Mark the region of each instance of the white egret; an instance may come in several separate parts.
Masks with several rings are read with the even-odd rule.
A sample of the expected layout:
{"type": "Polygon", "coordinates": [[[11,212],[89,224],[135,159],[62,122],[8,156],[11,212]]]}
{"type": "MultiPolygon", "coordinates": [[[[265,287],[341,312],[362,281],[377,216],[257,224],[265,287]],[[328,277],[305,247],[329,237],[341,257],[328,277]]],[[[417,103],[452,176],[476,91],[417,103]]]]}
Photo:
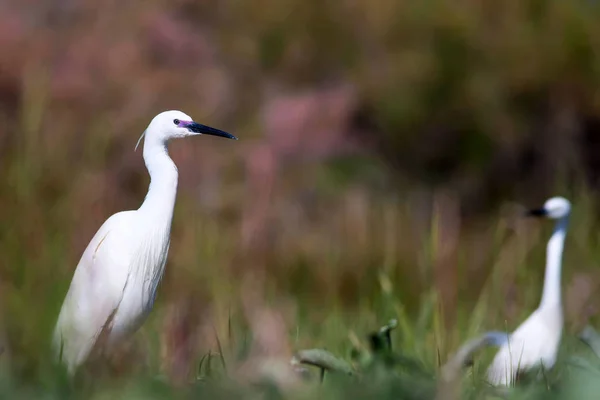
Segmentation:
{"type": "Polygon", "coordinates": [[[163,274],[170,243],[170,233],[178,181],[178,169],[166,151],[169,139],[205,134],[238,140],[234,135],[195,122],[185,113],[178,111],[165,111],[154,117],[136,145],[136,149],[144,135],[143,157],[150,176],[149,190],[139,210],[124,211],[114,214],[102,225],[85,250],[76,269],[58,318],[53,339],[54,349],[71,373],[87,358],[101,332],[106,335],[107,343],[111,344],[139,327],[152,308],[158,286],[163,274]]]}
{"type": "Polygon", "coordinates": [[[506,340],[507,333],[491,331],[468,341],[459,348],[457,352],[452,355],[444,366],[442,366],[436,393],[436,400],[454,400],[460,398],[460,386],[463,369],[472,364],[472,359],[475,353],[484,347],[489,346],[501,346],[506,340]]]}
{"type": "Polygon", "coordinates": [[[595,354],[600,358],[600,334],[590,325],[586,325],[579,335],[579,338],[590,347],[595,354]]]}
{"type": "Polygon", "coordinates": [[[546,266],[542,298],[539,307],[511,334],[506,336],[506,340],[496,355],[487,372],[489,383],[496,385],[508,385],[514,383],[518,372],[523,372],[538,367],[548,369],[552,368],[555,363],[563,327],[563,316],[561,298],[561,263],[564,243],[571,206],[569,201],[561,197],[555,197],[546,201],[543,208],[529,211],[529,215],[534,216],[545,217],[556,220],[554,231],[547,245],[546,266]]]}

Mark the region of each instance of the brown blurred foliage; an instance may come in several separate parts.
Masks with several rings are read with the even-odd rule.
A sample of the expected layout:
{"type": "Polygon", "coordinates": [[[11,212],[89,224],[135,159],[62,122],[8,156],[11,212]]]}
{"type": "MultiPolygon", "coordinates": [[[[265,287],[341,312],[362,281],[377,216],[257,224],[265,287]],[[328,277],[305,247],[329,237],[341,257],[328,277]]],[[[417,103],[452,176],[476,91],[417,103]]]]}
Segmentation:
{"type": "MultiPolygon", "coordinates": [[[[0,284],[9,318],[15,318],[34,298],[59,297],[84,247],[103,220],[118,210],[136,208],[143,199],[148,180],[139,151],[133,151],[136,140],[154,115],[166,109],[180,109],[201,122],[235,133],[241,140],[233,144],[205,138],[172,143],[170,151],[180,170],[180,187],[170,260],[162,296],[173,307],[165,311],[164,361],[176,373],[188,374],[193,353],[201,350],[192,338],[212,324],[223,331],[222,303],[211,313],[187,298],[209,300],[217,289],[243,297],[235,283],[251,273],[267,273],[277,291],[312,304],[327,301],[355,307],[377,289],[376,268],[383,267],[407,298],[416,298],[434,280],[446,301],[448,319],[453,320],[460,293],[476,299],[487,274],[481,267],[489,261],[495,232],[470,218],[495,215],[495,208],[506,199],[538,202],[556,189],[575,190],[581,183],[597,188],[600,147],[600,58],[600,11],[594,2],[435,0],[409,2],[394,0],[129,1],[17,0],[0,2],[0,284]],[[429,231],[437,229],[428,255],[420,250],[429,231]],[[457,264],[465,258],[468,280],[459,277],[457,264]],[[461,259],[459,249],[466,240],[471,246],[461,259]]],[[[243,311],[285,331],[278,312],[262,306],[243,311]]],[[[526,250],[513,237],[505,248],[508,259],[522,261],[526,250]]],[[[279,337],[273,339],[288,353],[288,344],[279,337]]],[[[22,336],[22,352],[33,339],[22,336]]],[[[32,328],[24,323],[11,336],[32,328]]],[[[506,270],[506,283],[517,271],[506,270]]],[[[316,310],[315,323],[325,318],[316,310]]]]}

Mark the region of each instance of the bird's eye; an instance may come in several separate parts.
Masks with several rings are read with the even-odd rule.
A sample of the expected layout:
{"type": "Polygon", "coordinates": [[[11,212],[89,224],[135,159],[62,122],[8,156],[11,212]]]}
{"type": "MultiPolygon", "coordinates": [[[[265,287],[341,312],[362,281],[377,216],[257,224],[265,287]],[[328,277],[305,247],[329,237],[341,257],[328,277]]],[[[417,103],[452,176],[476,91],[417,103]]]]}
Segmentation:
{"type": "Polygon", "coordinates": [[[173,122],[175,125],[179,125],[180,121],[179,119],[174,119],[173,122]]]}

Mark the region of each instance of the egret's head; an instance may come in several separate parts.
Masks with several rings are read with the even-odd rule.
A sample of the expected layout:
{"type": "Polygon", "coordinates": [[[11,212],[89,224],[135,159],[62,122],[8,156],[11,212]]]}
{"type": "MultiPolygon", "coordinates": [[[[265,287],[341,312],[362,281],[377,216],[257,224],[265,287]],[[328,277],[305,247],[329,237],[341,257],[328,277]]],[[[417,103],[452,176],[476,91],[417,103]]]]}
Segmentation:
{"type": "Polygon", "coordinates": [[[505,332],[497,331],[489,331],[484,334],[482,338],[485,342],[483,344],[491,346],[501,347],[509,341],[509,333],[505,332]]]}
{"type": "Polygon", "coordinates": [[[180,111],[173,110],[163,112],[154,117],[147,128],[138,141],[136,149],[145,134],[148,140],[151,138],[158,141],[165,142],[171,139],[204,134],[223,137],[236,140],[238,139],[229,133],[194,122],[190,116],[180,111]]]}
{"type": "Polygon", "coordinates": [[[571,205],[569,201],[562,197],[554,197],[547,200],[542,208],[530,210],[527,215],[534,216],[541,216],[553,219],[557,219],[565,217],[569,215],[571,209],[571,205]]]}

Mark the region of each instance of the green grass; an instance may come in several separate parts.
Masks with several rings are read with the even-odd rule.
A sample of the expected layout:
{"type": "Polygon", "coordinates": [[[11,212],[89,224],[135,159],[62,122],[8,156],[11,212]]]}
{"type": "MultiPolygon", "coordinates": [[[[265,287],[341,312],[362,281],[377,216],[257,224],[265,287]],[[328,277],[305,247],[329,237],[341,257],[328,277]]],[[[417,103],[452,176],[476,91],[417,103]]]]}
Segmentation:
{"type": "MultiPolygon", "coordinates": [[[[13,267],[10,283],[2,293],[7,350],[0,357],[2,368],[0,392],[7,398],[308,398],[433,398],[439,369],[462,342],[488,330],[514,329],[538,304],[544,263],[544,247],[552,222],[521,222],[509,229],[507,216],[490,219],[486,232],[488,240],[483,268],[490,271],[475,289],[466,272],[473,261],[469,256],[481,243],[456,240],[457,264],[444,267],[455,269],[457,286],[470,288],[468,292],[456,291],[457,299],[441,299],[448,281],[436,280],[436,274],[446,274],[437,267],[444,251],[442,217],[434,212],[432,222],[414,251],[414,271],[402,278],[397,254],[379,263],[372,260],[368,270],[361,271],[360,284],[351,285],[358,298],[348,302],[335,274],[317,269],[313,259],[304,261],[305,284],[293,290],[295,282],[285,281],[285,275],[257,270],[239,272],[225,261],[229,248],[209,241],[187,256],[176,253],[187,240],[181,231],[174,242],[168,275],[150,319],[131,340],[107,359],[92,360],[72,382],[61,367],[53,365],[48,347],[50,332],[68,282],[70,266],[63,266],[63,241],[44,240],[47,249],[13,267]],[[320,384],[318,368],[308,367],[312,380],[290,384],[292,376],[283,375],[295,350],[321,348],[350,363],[358,374],[350,377],[328,372],[320,384]],[[392,317],[399,321],[391,335],[394,355],[373,353],[368,336],[392,317]],[[420,285],[429,280],[436,282],[414,299],[403,290],[411,286],[410,278],[420,285]],[[186,267],[186,256],[198,260],[198,265],[186,267]],[[457,306],[451,319],[447,307],[453,300],[457,306]],[[321,291],[319,279],[325,279],[329,293],[321,291]],[[514,300],[506,295],[514,285],[514,300]],[[62,273],[48,274],[53,269],[62,273]],[[294,295],[285,293],[292,288],[294,295]]],[[[540,380],[523,383],[510,390],[510,398],[591,398],[600,369],[600,361],[576,336],[582,325],[581,315],[595,296],[576,306],[573,302],[581,288],[572,286],[580,273],[595,274],[584,266],[594,266],[593,248],[596,241],[594,211],[586,206],[586,198],[573,197],[574,213],[566,247],[563,291],[566,301],[566,331],[557,366],[540,380]]],[[[484,381],[485,368],[495,352],[491,348],[476,355],[474,365],[464,371],[463,388],[464,398],[494,398],[494,392],[484,381]]],[[[338,255],[327,268],[339,268],[339,262],[355,256],[367,261],[374,255],[355,246],[353,256],[338,255]]],[[[356,233],[349,231],[329,250],[336,253],[356,233]]],[[[401,227],[408,223],[401,211],[395,224],[401,227]]],[[[179,211],[175,231],[183,229],[183,216],[179,211]]],[[[204,235],[214,235],[218,232],[207,223],[204,235]]],[[[203,232],[187,228],[201,239],[203,232]]]]}

